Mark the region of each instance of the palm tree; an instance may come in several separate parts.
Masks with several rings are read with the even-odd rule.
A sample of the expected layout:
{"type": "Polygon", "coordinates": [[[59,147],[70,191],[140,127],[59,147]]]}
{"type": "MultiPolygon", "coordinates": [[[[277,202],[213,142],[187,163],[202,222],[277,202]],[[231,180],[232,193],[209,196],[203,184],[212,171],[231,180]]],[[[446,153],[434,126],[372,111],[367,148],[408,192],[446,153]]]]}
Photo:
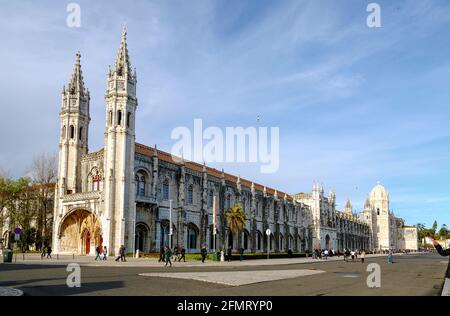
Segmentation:
{"type": "Polygon", "coordinates": [[[236,235],[237,237],[239,233],[243,231],[246,221],[247,220],[245,214],[241,205],[239,204],[235,204],[234,208],[229,208],[227,211],[226,216],[229,229],[231,233],[236,235]]]}

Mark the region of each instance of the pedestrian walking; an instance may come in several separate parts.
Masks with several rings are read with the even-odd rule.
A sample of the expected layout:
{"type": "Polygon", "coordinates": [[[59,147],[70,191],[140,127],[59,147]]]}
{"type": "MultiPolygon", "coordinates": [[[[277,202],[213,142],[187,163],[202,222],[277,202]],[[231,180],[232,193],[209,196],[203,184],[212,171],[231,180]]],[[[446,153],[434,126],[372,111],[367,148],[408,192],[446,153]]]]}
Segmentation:
{"type": "Polygon", "coordinates": [[[165,250],[163,246],[162,247],[161,245],[159,254],[159,258],[158,262],[165,262],[165,250]]]}
{"type": "Polygon", "coordinates": [[[95,249],[95,253],[96,255],[95,260],[101,260],[100,255],[100,248],[98,245],[95,249]]]}
{"type": "Polygon", "coordinates": [[[231,262],[232,256],[232,249],[230,245],[227,250],[227,261],[231,262]]]}
{"type": "Polygon", "coordinates": [[[107,260],[107,252],[108,254],[107,250],[107,246],[104,246],[103,249],[103,256],[102,260],[107,260]]]}
{"type": "Polygon", "coordinates": [[[350,253],[352,261],[353,263],[355,260],[355,252],[353,249],[350,253]]]}
{"type": "Polygon", "coordinates": [[[184,246],[182,246],[181,251],[181,255],[178,261],[179,262],[181,262],[182,259],[184,263],[185,261],[186,263],[185,259],[185,254],[186,250],[185,250],[184,246]]]}
{"type": "Polygon", "coordinates": [[[165,255],[166,261],[165,265],[166,267],[169,263],[171,268],[172,265],[171,260],[172,252],[170,248],[168,247],[166,247],[166,250],[165,255]]]}
{"type": "Polygon", "coordinates": [[[201,250],[202,263],[204,263],[207,255],[207,252],[206,245],[204,245],[201,250]]]}
{"type": "Polygon", "coordinates": [[[388,263],[388,264],[392,264],[393,262],[393,254],[392,250],[389,250],[389,253],[387,257],[388,263]]]}
{"type": "MultiPolygon", "coordinates": [[[[433,244],[436,249],[441,256],[450,256],[450,249],[448,249],[444,250],[440,244],[435,240],[433,240],[433,244]]],[[[449,279],[450,279],[450,261],[449,259],[449,264],[447,269],[445,277],[449,279]]]]}
{"type": "Polygon", "coordinates": [[[365,259],[365,254],[366,256],[365,250],[362,250],[361,255],[361,262],[364,263],[365,259]]]}
{"type": "Polygon", "coordinates": [[[242,262],[244,259],[244,249],[242,246],[240,249],[240,261],[242,262]]]}
{"type": "Polygon", "coordinates": [[[43,259],[45,257],[46,253],[46,248],[47,247],[43,246],[41,252],[41,259],[43,259]]]}
{"type": "Polygon", "coordinates": [[[328,260],[329,252],[329,251],[325,249],[324,254],[325,260],[328,260]]]}
{"type": "Polygon", "coordinates": [[[47,248],[47,260],[48,258],[52,259],[51,255],[52,251],[52,249],[49,245],[47,248]]]}
{"type": "Polygon", "coordinates": [[[125,249],[126,249],[124,245],[120,245],[122,246],[119,249],[119,254],[115,261],[117,262],[117,261],[121,260],[121,262],[126,262],[125,255],[125,249]]]}
{"type": "Polygon", "coordinates": [[[175,263],[178,259],[179,262],[179,245],[176,245],[175,249],[174,250],[174,261],[175,263]]]}

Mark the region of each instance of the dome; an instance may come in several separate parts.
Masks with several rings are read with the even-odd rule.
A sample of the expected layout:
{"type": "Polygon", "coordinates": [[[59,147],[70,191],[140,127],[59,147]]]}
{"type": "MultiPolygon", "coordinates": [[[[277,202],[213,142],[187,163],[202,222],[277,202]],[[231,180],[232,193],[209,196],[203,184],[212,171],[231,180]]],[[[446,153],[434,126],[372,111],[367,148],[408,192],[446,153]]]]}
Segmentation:
{"type": "Polygon", "coordinates": [[[377,184],[372,190],[370,194],[370,199],[371,201],[376,200],[389,200],[389,194],[385,188],[378,182],[377,184]]]}

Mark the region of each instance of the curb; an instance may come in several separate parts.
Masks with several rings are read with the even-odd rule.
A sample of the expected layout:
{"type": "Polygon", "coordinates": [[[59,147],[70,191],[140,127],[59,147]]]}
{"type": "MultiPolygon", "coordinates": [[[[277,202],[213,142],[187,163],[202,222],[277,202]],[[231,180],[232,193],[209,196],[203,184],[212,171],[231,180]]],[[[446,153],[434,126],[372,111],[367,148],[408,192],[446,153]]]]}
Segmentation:
{"type": "Polygon", "coordinates": [[[0,297],[5,296],[24,296],[24,292],[21,290],[13,288],[5,287],[0,287],[0,297]]]}

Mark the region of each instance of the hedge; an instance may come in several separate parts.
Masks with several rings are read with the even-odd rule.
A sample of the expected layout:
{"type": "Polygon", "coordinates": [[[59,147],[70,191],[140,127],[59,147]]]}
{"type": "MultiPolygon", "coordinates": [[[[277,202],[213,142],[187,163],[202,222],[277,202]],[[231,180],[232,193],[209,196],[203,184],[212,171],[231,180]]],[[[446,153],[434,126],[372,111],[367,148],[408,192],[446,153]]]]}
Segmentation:
{"type": "MultiPolygon", "coordinates": [[[[304,253],[293,253],[290,255],[287,253],[270,253],[269,258],[275,259],[286,258],[304,258],[308,255],[304,253]]],[[[244,260],[267,259],[267,253],[243,253],[244,260]]],[[[202,259],[202,258],[200,253],[190,253],[185,255],[187,261],[198,261],[202,259]]],[[[159,258],[159,253],[146,253],[141,255],[142,258],[159,258]]],[[[231,260],[240,260],[240,255],[233,252],[231,260]]],[[[213,260],[213,253],[208,253],[206,260],[213,260]]],[[[228,259],[225,253],[225,259],[228,259]]],[[[218,255],[220,256],[220,252],[218,255]]],[[[128,255],[131,256],[131,254],[128,255]]]]}

